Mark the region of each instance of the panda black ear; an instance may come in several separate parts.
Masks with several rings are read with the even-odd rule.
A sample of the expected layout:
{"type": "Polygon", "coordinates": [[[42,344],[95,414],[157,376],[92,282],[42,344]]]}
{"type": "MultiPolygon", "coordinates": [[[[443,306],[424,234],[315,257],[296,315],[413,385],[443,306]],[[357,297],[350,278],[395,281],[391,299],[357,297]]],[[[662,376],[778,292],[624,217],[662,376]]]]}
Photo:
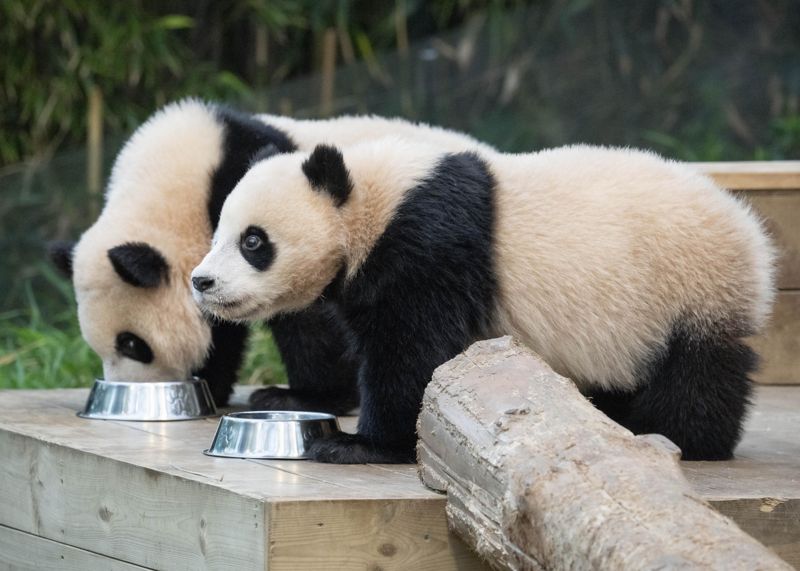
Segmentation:
{"type": "Polygon", "coordinates": [[[349,196],[353,186],[349,172],[345,165],[343,156],[339,149],[329,145],[321,144],[316,146],[310,156],[302,165],[303,172],[314,189],[326,192],[332,196],[337,207],[343,206],[349,196]]]}
{"type": "Polygon", "coordinates": [[[47,250],[48,256],[57,269],[67,278],[72,278],[72,258],[76,241],[65,241],[59,240],[57,241],[52,241],[47,244],[47,250]]]}
{"type": "Polygon", "coordinates": [[[126,282],[137,287],[153,288],[168,280],[169,265],[159,251],[145,243],[127,243],[109,249],[107,253],[110,261],[118,275],[126,282]]]}

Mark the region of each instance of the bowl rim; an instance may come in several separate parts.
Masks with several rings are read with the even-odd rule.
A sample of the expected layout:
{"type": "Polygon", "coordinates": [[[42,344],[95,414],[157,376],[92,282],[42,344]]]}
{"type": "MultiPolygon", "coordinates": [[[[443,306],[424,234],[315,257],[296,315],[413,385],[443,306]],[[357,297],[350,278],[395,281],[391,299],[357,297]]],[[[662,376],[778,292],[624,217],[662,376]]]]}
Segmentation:
{"type": "Polygon", "coordinates": [[[93,382],[106,385],[127,386],[125,387],[138,386],[173,386],[187,384],[201,384],[205,382],[205,380],[199,377],[194,376],[191,378],[183,380],[159,381],[114,381],[97,378],[93,382]]]}
{"type": "Polygon", "coordinates": [[[220,423],[224,422],[226,419],[234,422],[247,423],[286,423],[311,422],[337,420],[336,416],[328,413],[308,411],[268,410],[262,410],[258,411],[240,411],[223,414],[220,419],[220,423]],[[274,418],[254,417],[254,415],[303,415],[299,418],[274,418]]]}

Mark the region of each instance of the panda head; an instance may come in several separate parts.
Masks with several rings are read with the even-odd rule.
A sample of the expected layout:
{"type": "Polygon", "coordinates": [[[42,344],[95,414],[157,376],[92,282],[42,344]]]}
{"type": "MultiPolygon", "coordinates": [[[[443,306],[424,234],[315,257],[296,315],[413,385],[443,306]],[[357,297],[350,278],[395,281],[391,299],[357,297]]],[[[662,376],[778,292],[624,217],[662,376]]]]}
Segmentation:
{"type": "Polygon", "coordinates": [[[185,379],[203,362],[211,341],[210,328],[186,292],[186,279],[158,248],[144,241],[114,243],[91,228],[74,247],[62,242],[51,247],[51,257],[58,267],[73,279],[78,305],[78,315],[82,334],[89,345],[102,359],[105,380],[149,381],[185,379]]]}
{"type": "Polygon", "coordinates": [[[225,202],[210,251],[192,273],[193,296],[204,311],[230,321],[246,321],[269,318],[276,314],[300,310],[315,301],[343,266],[348,233],[341,213],[348,207],[353,184],[341,152],[333,146],[319,145],[309,156],[298,153],[277,156],[257,163],[248,171],[225,202]]]}
{"type": "Polygon", "coordinates": [[[211,343],[211,327],[191,298],[189,280],[190,271],[204,256],[208,246],[199,244],[211,237],[208,194],[210,175],[220,163],[225,145],[224,130],[213,107],[200,101],[184,100],[163,108],[136,130],[116,158],[109,181],[102,213],[77,243],[59,243],[50,248],[51,258],[59,269],[72,279],[78,306],[78,316],[83,337],[102,360],[105,379],[110,380],[155,381],[182,379],[203,368],[211,343]]]}

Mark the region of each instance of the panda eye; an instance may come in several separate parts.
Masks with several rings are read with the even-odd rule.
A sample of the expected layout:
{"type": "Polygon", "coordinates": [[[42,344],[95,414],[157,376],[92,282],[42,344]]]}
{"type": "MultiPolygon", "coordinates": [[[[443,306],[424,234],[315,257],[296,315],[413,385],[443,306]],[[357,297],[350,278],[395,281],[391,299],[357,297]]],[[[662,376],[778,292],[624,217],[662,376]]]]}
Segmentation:
{"type": "Polygon", "coordinates": [[[263,245],[263,240],[258,236],[253,234],[249,234],[244,238],[243,245],[243,249],[250,251],[255,251],[263,245]]]}
{"type": "Polygon", "coordinates": [[[115,347],[117,352],[122,356],[147,364],[153,361],[153,352],[147,343],[135,334],[128,332],[123,332],[117,335],[115,347]]]}
{"type": "Polygon", "coordinates": [[[257,226],[250,226],[240,235],[240,251],[244,259],[254,268],[258,271],[265,271],[271,264],[275,255],[275,246],[269,239],[267,233],[261,228],[257,226]]]}

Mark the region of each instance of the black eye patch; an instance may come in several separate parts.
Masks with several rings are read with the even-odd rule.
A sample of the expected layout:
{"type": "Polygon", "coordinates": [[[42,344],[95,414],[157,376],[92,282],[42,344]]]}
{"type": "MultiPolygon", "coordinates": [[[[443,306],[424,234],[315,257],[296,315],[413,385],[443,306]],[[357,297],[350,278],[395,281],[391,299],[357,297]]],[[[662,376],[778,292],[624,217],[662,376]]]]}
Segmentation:
{"type": "Polygon", "coordinates": [[[255,226],[250,226],[241,234],[239,247],[242,255],[249,264],[258,271],[265,271],[271,264],[275,255],[275,250],[266,233],[263,229],[255,226]]]}
{"type": "Polygon", "coordinates": [[[122,332],[117,335],[116,340],[116,351],[121,355],[127,358],[147,364],[153,361],[153,352],[147,343],[135,334],[128,332],[122,332]]]}

